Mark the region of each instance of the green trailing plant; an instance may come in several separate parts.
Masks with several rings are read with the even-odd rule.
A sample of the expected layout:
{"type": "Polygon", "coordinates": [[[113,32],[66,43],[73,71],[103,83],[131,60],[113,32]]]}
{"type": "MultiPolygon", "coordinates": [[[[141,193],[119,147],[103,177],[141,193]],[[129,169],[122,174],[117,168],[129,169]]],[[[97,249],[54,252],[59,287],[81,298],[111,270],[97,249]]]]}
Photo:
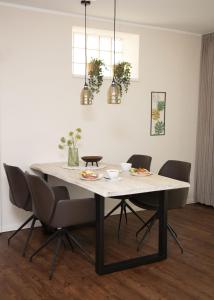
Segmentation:
{"type": "Polygon", "coordinates": [[[67,138],[63,137],[61,137],[60,142],[59,146],[58,144],[59,149],[63,150],[64,149],[67,147],[70,148],[77,148],[77,144],[80,139],[81,141],[81,134],[82,132],[81,128],[78,128],[73,131],[71,131],[68,133],[68,137],[67,138]]]}
{"type": "Polygon", "coordinates": [[[130,63],[125,61],[119,63],[114,66],[114,76],[115,82],[119,85],[121,98],[124,92],[126,93],[128,92],[128,88],[130,84],[131,74],[131,69],[132,67],[130,63]]]}
{"type": "Polygon", "coordinates": [[[97,93],[95,94],[99,93],[101,87],[103,82],[103,67],[105,67],[105,65],[102,60],[95,58],[93,59],[92,59],[88,65],[88,84],[92,94],[92,98],[94,98],[94,94],[97,93]]]}

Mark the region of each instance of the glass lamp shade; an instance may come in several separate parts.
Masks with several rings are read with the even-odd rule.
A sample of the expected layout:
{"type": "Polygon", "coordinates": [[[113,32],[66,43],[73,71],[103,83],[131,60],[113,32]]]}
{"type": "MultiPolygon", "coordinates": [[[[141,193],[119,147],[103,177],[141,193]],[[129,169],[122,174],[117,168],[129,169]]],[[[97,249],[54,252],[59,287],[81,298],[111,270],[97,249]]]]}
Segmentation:
{"type": "Polygon", "coordinates": [[[80,97],[80,101],[81,105],[91,105],[92,103],[92,95],[91,91],[88,86],[89,85],[85,84],[83,89],[81,91],[80,97]]]}
{"type": "Polygon", "coordinates": [[[109,86],[108,95],[108,104],[120,104],[121,102],[120,87],[116,84],[114,80],[113,80],[110,87],[109,86]]]}

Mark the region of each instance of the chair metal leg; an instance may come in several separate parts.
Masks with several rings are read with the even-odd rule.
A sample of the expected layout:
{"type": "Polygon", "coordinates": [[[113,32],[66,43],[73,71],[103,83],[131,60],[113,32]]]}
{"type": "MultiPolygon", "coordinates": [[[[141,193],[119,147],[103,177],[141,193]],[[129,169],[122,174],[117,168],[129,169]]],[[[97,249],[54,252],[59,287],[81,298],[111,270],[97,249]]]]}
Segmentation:
{"type": "Polygon", "coordinates": [[[118,229],[117,233],[118,239],[119,241],[120,230],[121,224],[123,213],[123,206],[122,204],[121,209],[119,220],[118,229]]]}
{"type": "Polygon", "coordinates": [[[123,208],[126,222],[126,225],[128,221],[127,218],[127,214],[126,207],[127,205],[125,201],[123,208]]]}
{"type": "MultiPolygon", "coordinates": [[[[109,217],[112,213],[120,207],[121,207],[121,211],[120,213],[118,229],[117,233],[118,239],[119,241],[120,230],[121,224],[123,213],[124,212],[126,224],[127,224],[128,220],[127,216],[127,212],[126,207],[142,222],[147,226],[146,222],[136,213],[132,207],[128,204],[127,203],[125,199],[122,199],[119,204],[114,207],[104,218],[105,219],[109,217]]],[[[138,231],[140,231],[145,227],[143,226],[141,230],[138,231]]],[[[137,232],[136,236],[138,234],[137,232]]]]}
{"type": "Polygon", "coordinates": [[[169,223],[168,222],[168,227],[172,230],[176,237],[177,237],[177,234],[169,223]]]}
{"type": "Polygon", "coordinates": [[[151,229],[157,219],[158,218],[153,218],[147,228],[143,236],[138,245],[137,250],[138,252],[142,246],[144,241],[151,229]]]}
{"type": "Polygon", "coordinates": [[[32,215],[17,229],[8,239],[8,246],[10,244],[10,240],[25,226],[26,225],[34,218],[34,215],[32,215]]]}
{"type": "Polygon", "coordinates": [[[57,231],[51,235],[36,251],[30,256],[29,261],[31,262],[34,256],[36,255],[45,247],[54,239],[56,238],[56,237],[59,233],[59,231],[57,231]]]}
{"type": "Polygon", "coordinates": [[[66,248],[66,242],[63,236],[62,237],[62,243],[64,247],[65,250],[66,248]]]}
{"type": "Polygon", "coordinates": [[[105,219],[109,217],[112,213],[120,207],[121,207],[122,203],[122,201],[120,201],[120,203],[115,206],[104,218],[105,219]]]}
{"type": "Polygon", "coordinates": [[[143,219],[143,218],[140,217],[129,204],[126,203],[126,205],[131,212],[141,221],[145,224],[146,223],[143,219]]]}
{"type": "Polygon", "coordinates": [[[70,238],[67,232],[65,232],[65,236],[72,250],[73,251],[74,251],[74,247],[73,246],[70,238]]]}
{"type": "Polygon", "coordinates": [[[172,230],[171,225],[170,227],[168,223],[167,225],[167,228],[172,236],[176,243],[180,249],[182,254],[183,254],[184,251],[183,248],[177,238],[174,232],[174,230],[172,230]]]}
{"type": "Polygon", "coordinates": [[[140,228],[136,233],[136,238],[140,232],[146,227],[149,229],[149,225],[155,217],[156,219],[157,217],[157,213],[155,213],[145,224],[141,227],[140,228]]]}
{"type": "Polygon", "coordinates": [[[57,240],[57,242],[54,253],[52,260],[52,261],[49,273],[49,280],[51,280],[53,276],[53,274],[55,270],[56,266],[56,262],[59,252],[61,246],[62,238],[62,234],[61,231],[58,235],[57,240]]]}
{"type": "Polygon", "coordinates": [[[35,223],[37,218],[34,216],[32,221],[29,233],[22,253],[22,256],[25,256],[29,243],[30,240],[32,235],[35,223]]]}
{"type": "Polygon", "coordinates": [[[73,235],[72,235],[66,230],[67,233],[72,242],[81,250],[82,254],[84,254],[84,255],[88,260],[90,263],[94,264],[94,261],[91,257],[86,251],[80,244],[73,235]]]}

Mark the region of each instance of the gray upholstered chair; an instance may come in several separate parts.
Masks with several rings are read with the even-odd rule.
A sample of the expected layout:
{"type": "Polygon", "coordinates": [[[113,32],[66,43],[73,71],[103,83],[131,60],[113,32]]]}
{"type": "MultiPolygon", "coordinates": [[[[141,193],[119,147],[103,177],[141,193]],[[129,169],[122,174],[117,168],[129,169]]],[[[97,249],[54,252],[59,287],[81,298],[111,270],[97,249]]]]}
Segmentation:
{"type": "MultiPolygon", "coordinates": [[[[24,172],[19,168],[15,166],[11,166],[4,163],[4,167],[8,181],[9,187],[9,195],[11,203],[15,206],[26,211],[32,212],[32,201],[30,193],[24,172]]],[[[31,222],[31,226],[25,244],[23,248],[22,255],[24,256],[26,252],[32,233],[36,219],[36,218],[33,213],[31,216],[8,238],[8,246],[9,244],[11,239],[25,226],[29,223],[31,222]]]]}
{"type": "MultiPolygon", "coordinates": [[[[123,214],[124,212],[126,223],[127,225],[127,208],[142,222],[145,224],[144,220],[137,214],[134,210],[127,202],[128,199],[129,201],[129,196],[127,195],[125,196],[112,197],[112,198],[121,200],[105,217],[105,219],[109,217],[113,212],[119,208],[120,208],[120,212],[118,228],[117,235],[119,240],[120,229],[123,214]]],[[[129,158],[127,162],[132,164],[132,167],[135,168],[144,168],[150,171],[150,169],[152,157],[146,155],[134,154],[129,158]]]]}
{"type": "Polygon", "coordinates": [[[56,229],[54,233],[31,255],[30,260],[32,262],[33,257],[37,254],[52,241],[55,239],[57,240],[55,249],[49,273],[49,279],[51,279],[55,269],[56,261],[61,245],[65,237],[73,250],[73,245],[76,245],[91,262],[91,258],[67,228],[71,226],[88,222],[89,223],[95,221],[95,202],[93,198],[73,200],[75,199],[70,200],[68,191],[65,187],[55,188],[51,188],[44,180],[37,176],[27,174],[27,178],[32,197],[34,215],[43,223],[52,228],[56,229]]]}
{"type": "MultiPolygon", "coordinates": [[[[136,233],[136,237],[142,230],[146,229],[138,246],[138,251],[143,243],[147,235],[158,218],[158,208],[159,198],[160,192],[156,192],[154,193],[148,193],[140,195],[134,195],[130,200],[132,203],[141,208],[151,210],[156,210],[156,212],[136,233]]],[[[180,161],[174,160],[169,160],[163,165],[159,171],[159,175],[179,180],[186,182],[190,182],[190,176],[191,164],[187,162],[180,161]]],[[[182,188],[184,189],[168,190],[168,210],[176,209],[184,207],[186,203],[188,194],[189,188],[182,188]]],[[[183,254],[183,249],[180,243],[177,238],[177,234],[168,222],[167,227],[169,232],[172,236],[179,247],[183,254]]]]}

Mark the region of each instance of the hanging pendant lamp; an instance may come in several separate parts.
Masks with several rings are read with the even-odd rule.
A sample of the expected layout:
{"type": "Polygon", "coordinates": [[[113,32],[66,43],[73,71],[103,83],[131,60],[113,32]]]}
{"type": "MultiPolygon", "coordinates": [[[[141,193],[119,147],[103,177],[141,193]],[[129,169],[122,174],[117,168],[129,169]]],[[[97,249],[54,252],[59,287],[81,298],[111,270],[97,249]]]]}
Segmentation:
{"type": "Polygon", "coordinates": [[[81,3],[81,4],[85,6],[85,81],[83,89],[81,91],[80,97],[80,101],[81,105],[91,105],[92,103],[92,94],[90,88],[88,87],[87,80],[87,41],[86,24],[86,7],[91,4],[91,1],[82,0],[81,3]]]}
{"type": "Polygon", "coordinates": [[[113,56],[114,60],[113,69],[113,77],[111,85],[109,88],[108,93],[108,104],[120,104],[121,102],[121,100],[120,89],[118,85],[115,81],[115,36],[116,18],[116,0],[114,0],[114,49],[113,56]]]}

